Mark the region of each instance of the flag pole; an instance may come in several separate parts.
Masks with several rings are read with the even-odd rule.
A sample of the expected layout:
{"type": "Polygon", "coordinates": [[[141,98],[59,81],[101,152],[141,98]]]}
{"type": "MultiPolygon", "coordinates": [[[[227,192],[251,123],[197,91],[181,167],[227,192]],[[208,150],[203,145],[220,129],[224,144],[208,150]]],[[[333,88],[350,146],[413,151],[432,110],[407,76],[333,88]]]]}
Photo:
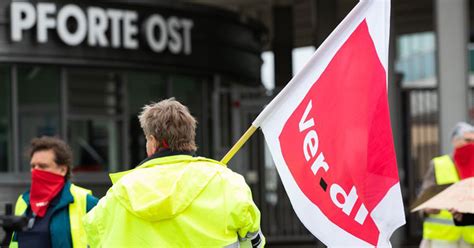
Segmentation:
{"type": "Polygon", "coordinates": [[[241,148],[245,143],[254,133],[258,128],[257,126],[251,125],[248,129],[240,138],[234,145],[221,160],[220,162],[224,164],[227,164],[232,158],[241,148]]]}

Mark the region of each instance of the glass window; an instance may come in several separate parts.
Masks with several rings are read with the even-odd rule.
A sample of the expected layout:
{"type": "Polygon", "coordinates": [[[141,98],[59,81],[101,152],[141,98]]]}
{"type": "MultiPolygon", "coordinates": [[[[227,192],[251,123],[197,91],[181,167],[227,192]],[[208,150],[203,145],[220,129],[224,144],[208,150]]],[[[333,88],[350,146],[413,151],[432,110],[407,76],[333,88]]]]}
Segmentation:
{"type": "Polygon", "coordinates": [[[60,114],[60,73],[59,69],[54,67],[38,66],[18,66],[17,77],[18,75],[18,110],[20,153],[21,151],[20,162],[20,171],[29,171],[29,159],[25,153],[29,147],[31,139],[35,137],[46,136],[59,136],[60,132],[59,116],[60,114]]]}
{"type": "Polygon", "coordinates": [[[87,172],[110,171],[116,171],[120,170],[120,160],[119,151],[121,148],[119,139],[120,135],[119,128],[119,124],[117,121],[104,119],[81,119],[77,120],[70,120],[68,123],[68,130],[69,142],[72,148],[74,156],[74,165],[73,172],[87,172]]]}
{"type": "Polygon", "coordinates": [[[134,167],[140,163],[146,156],[146,141],[142,130],[139,123],[138,116],[143,106],[152,102],[156,102],[166,98],[167,94],[166,79],[163,74],[140,72],[131,72],[127,74],[129,111],[130,115],[129,117],[130,135],[129,139],[130,145],[130,159],[131,161],[130,168],[134,167]]]}
{"type": "Polygon", "coordinates": [[[266,89],[271,90],[275,87],[275,81],[274,76],[275,78],[274,71],[274,55],[272,51],[262,52],[261,57],[263,62],[261,68],[261,77],[262,83],[266,89]]]}
{"type": "Polygon", "coordinates": [[[11,161],[12,157],[8,155],[13,153],[11,151],[10,138],[10,104],[11,100],[10,95],[10,68],[7,66],[1,66],[0,69],[0,172],[8,171],[10,165],[12,165],[11,161]]]}
{"type": "Polygon", "coordinates": [[[127,76],[128,85],[129,101],[129,108],[130,114],[134,115],[139,113],[144,105],[153,102],[157,102],[162,99],[166,98],[166,79],[164,75],[155,73],[135,72],[130,72],[127,76]]]}
{"type": "Polygon", "coordinates": [[[124,117],[123,112],[123,102],[124,94],[123,83],[120,76],[116,73],[97,70],[85,69],[87,70],[68,70],[67,75],[68,129],[68,141],[73,151],[74,157],[74,164],[73,172],[109,171],[114,172],[122,169],[122,161],[126,160],[123,144],[124,117]]]}
{"type": "Polygon", "coordinates": [[[396,63],[396,70],[401,73],[403,73],[403,87],[434,87],[436,84],[435,75],[436,77],[435,58],[435,36],[433,32],[425,32],[421,33],[409,34],[398,37],[397,46],[398,57],[396,63]]]}
{"type": "Polygon", "coordinates": [[[172,84],[172,97],[174,97],[183,104],[187,106],[192,114],[198,122],[196,133],[196,144],[198,147],[197,153],[201,155],[207,155],[206,152],[208,148],[205,143],[204,136],[204,129],[208,128],[204,123],[203,115],[204,101],[208,101],[208,97],[203,95],[203,81],[192,77],[178,75],[174,75],[171,80],[172,84]]]}
{"type": "Polygon", "coordinates": [[[292,65],[293,75],[296,75],[306,64],[313,55],[315,51],[315,47],[313,46],[307,46],[305,47],[301,47],[293,49],[292,54],[292,65]]]}

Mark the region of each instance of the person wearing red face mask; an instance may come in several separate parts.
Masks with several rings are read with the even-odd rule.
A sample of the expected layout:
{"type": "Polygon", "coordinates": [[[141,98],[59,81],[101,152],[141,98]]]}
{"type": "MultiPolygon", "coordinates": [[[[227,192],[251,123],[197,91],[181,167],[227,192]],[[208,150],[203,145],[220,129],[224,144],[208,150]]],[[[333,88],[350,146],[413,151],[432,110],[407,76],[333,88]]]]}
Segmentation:
{"type": "MultiPolygon", "coordinates": [[[[453,154],[440,156],[432,159],[429,169],[425,175],[421,189],[420,196],[423,191],[434,185],[452,184],[462,179],[474,176],[474,127],[464,122],[460,122],[454,128],[452,134],[452,143],[454,150],[453,154]]],[[[474,247],[474,226],[469,226],[461,227],[454,224],[452,215],[448,210],[428,209],[423,210],[425,217],[423,225],[423,239],[419,247],[474,247]]]]}
{"type": "Polygon", "coordinates": [[[97,203],[98,199],[91,195],[91,191],[77,186],[73,184],[69,181],[72,161],[72,152],[68,145],[59,139],[51,137],[42,137],[31,140],[30,156],[31,174],[32,180],[30,190],[20,196],[16,204],[15,211],[15,215],[24,215],[29,219],[27,230],[16,233],[14,233],[10,247],[35,247],[39,248],[60,247],[87,247],[82,220],[86,213],[94,207],[97,203]]]}

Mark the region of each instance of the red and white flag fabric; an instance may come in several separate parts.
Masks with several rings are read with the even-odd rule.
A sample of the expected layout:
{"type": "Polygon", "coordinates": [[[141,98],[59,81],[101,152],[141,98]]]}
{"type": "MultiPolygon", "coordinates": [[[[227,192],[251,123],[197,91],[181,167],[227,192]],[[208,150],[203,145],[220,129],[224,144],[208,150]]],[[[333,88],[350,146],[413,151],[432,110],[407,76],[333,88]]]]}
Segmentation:
{"type": "Polygon", "coordinates": [[[386,247],[390,246],[389,238],[396,229],[405,223],[404,210],[401,193],[389,116],[387,85],[390,2],[386,0],[361,0],[357,5],[318,49],[311,59],[257,118],[252,125],[256,127],[261,127],[282,181],[294,209],[300,220],[317,238],[330,247],[364,247],[369,246],[386,247]]]}

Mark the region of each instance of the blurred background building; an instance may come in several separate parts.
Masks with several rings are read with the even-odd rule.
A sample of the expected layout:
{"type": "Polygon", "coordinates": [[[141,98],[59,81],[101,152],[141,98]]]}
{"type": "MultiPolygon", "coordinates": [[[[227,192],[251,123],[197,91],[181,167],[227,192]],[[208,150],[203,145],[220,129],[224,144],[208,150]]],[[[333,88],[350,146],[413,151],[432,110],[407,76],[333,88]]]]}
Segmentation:
{"type": "MultiPolygon", "coordinates": [[[[146,0],[54,1],[21,1],[1,0],[0,5],[0,210],[6,202],[12,203],[29,185],[29,162],[25,152],[31,138],[44,135],[60,136],[72,146],[74,154],[74,181],[94,190],[96,195],[103,196],[110,185],[107,173],[134,168],[145,156],[145,140],[136,116],[144,104],[173,96],[188,106],[199,122],[198,135],[199,155],[220,159],[247,128],[266,103],[285,85],[337,25],[356,4],[356,0],[198,0],[172,1],[146,0]]],[[[404,199],[407,210],[407,225],[396,232],[392,239],[395,247],[415,246],[421,238],[422,229],[419,217],[408,212],[408,207],[415,198],[431,157],[450,152],[449,131],[456,121],[473,119],[474,43],[474,2],[466,0],[392,0],[391,49],[389,79],[389,95],[392,122],[404,199]]],[[[253,190],[254,198],[262,211],[262,227],[270,246],[313,246],[320,243],[307,232],[295,215],[282,186],[261,134],[257,133],[229,164],[231,168],[243,174],[253,190]]]]}

